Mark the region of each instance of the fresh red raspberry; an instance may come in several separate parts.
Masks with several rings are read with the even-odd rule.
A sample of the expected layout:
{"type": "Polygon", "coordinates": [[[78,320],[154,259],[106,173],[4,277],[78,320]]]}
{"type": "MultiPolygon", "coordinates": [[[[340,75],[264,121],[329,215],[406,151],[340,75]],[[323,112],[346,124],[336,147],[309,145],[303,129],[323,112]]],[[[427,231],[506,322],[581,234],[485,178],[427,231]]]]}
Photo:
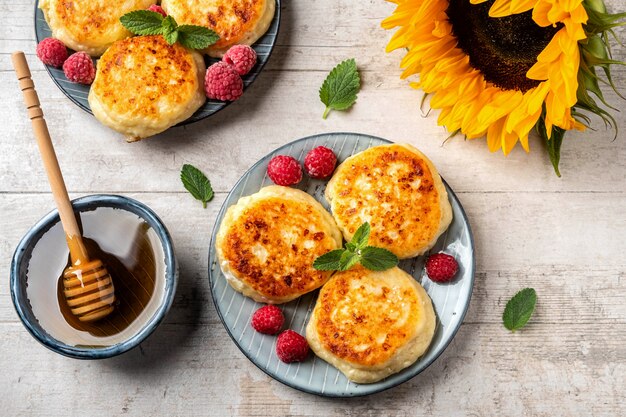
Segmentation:
{"type": "Polygon", "coordinates": [[[88,85],[92,83],[95,77],[96,69],[91,57],[86,52],[76,52],[68,57],[63,66],[63,70],[67,79],[72,82],[84,84],[88,85]]]}
{"type": "Polygon", "coordinates": [[[156,12],[160,14],[164,17],[168,16],[167,15],[163,8],[160,5],[154,4],[147,9],[150,11],[156,12]]]}
{"type": "Polygon", "coordinates": [[[240,76],[233,67],[223,62],[218,62],[208,67],[205,78],[205,91],[208,98],[212,99],[216,99],[224,101],[236,101],[243,93],[243,82],[240,76]]]}
{"type": "Polygon", "coordinates": [[[454,277],[458,270],[458,263],[453,256],[443,253],[438,253],[428,257],[426,264],[426,272],[431,280],[437,282],[448,282],[454,277]]]}
{"type": "Polygon", "coordinates": [[[36,48],[36,53],[39,58],[45,65],[49,65],[54,67],[61,68],[68,57],[67,47],[59,40],[52,38],[46,38],[39,43],[36,48]]]}
{"type": "Polygon", "coordinates": [[[286,363],[299,362],[305,360],[308,354],[309,348],[308,342],[303,336],[292,330],[287,330],[278,335],[276,346],[276,353],[280,360],[286,363]]]}
{"type": "Polygon", "coordinates": [[[330,177],[334,171],[337,159],[332,150],[323,146],[319,146],[308,152],[304,160],[304,164],[306,171],[311,178],[322,179],[330,177]]]}
{"type": "Polygon", "coordinates": [[[281,329],[284,323],[284,317],[280,308],[273,305],[266,305],[255,312],[252,317],[251,324],[254,329],[259,332],[265,334],[277,334],[281,329]]]}
{"type": "Polygon", "coordinates": [[[285,186],[294,185],[298,183],[302,180],[302,169],[298,161],[294,157],[283,155],[278,155],[271,159],[268,165],[267,172],[269,177],[275,184],[285,186]]]}
{"type": "Polygon", "coordinates": [[[238,74],[242,76],[250,72],[256,63],[257,59],[257,55],[253,48],[247,45],[235,45],[229,49],[223,57],[222,61],[234,67],[238,74]]]}

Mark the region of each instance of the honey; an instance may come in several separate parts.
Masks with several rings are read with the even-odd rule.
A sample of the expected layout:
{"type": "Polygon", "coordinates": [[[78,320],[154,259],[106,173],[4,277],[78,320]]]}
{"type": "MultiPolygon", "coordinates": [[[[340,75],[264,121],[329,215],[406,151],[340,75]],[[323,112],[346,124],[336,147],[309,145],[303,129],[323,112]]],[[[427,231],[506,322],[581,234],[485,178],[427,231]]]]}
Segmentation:
{"type": "MultiPolygon", "coordinates": [[[[144,223],[138,226],[132,239],[131,251],[124,258],[119,258],[102,250],[95,240],[86,238],[82,241],[91,257],[101,260],[107,268],[113,279],[116,299],[112,313],[96,322],[82,322],[72,313],[63,293],[63,276],[58,278],[57,295],[60,311],[67,322],[76,329],[88,332],[92,335],[102,337],[117,334],[129,326],[138,316],[148,303],[154,292],[156,266],[150,241],[146,238],[145,234],[148,229],[148,225],[144,223]]],[[[70,259],[67,266],[71,265],[70,259]]]]}
{"type": "Polygon", "coordinates": [[[80,223],[85,246],[91,258],[101,260],[112,277],[116,298],[113,311],[104,318],[91,322],[81,322],[71,311],[63,292],[63,272],[71,263],[62,228],[58,223],[45,234],[33,252],[29,266],[27,295],[35,317],[50,336],[71,346],[96,347],[110,346],[131,338],[149,322],[158,309],[164,296],[166,284],[166,267],[163,247],[156,231],[140,217],[129,211],[108,207],[99,207],[94,209],[77,213],[77,219],[80,223]]]}

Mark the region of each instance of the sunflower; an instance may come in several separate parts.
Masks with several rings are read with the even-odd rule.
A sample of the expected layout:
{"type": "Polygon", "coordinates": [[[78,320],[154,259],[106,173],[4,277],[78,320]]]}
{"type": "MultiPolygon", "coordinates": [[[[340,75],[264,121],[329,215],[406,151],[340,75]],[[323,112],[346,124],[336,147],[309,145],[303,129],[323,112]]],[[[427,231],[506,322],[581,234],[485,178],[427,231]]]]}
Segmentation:
{"type": "Polygon", "coordinates": [[[518,142],[529,152],[528,136],[534,127],[545,140],[549,155],[557,174],[561,143],[565,132],[572,129],[585,130],[590,121],[586,113],[598,114],[608,125],[616,125],[608,111],[598,106],[597,99],[607,106],[598,82],[605,82],[613,87],[609,65],[623,63],[610,59],[610,45],[608,36],[626,14],[609,14],[601,0],[390,0],[398,5],[393,15],[383,21],[382,26],[387,29],[398,27],[387,47],[387,52],[404,47],[408,51],[399,65],[403,68],[402,79],[419,73],[419,80],[410,84],[431,96],[430,107],[441,110],[438,122],[454,134],[461,133],[470,139],[486,137],[489,149],[493,152],[501,149],[506,156],[518,142]],[[606,79],[598,77],[596,66],[603,69],[606,79]]]}

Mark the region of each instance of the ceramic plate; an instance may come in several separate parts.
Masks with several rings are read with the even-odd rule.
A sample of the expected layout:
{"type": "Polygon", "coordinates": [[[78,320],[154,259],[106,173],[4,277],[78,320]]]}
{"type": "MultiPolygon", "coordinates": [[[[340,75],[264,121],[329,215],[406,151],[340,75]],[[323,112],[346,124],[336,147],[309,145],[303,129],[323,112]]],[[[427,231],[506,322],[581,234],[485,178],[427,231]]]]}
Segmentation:
{"type": "MultiPolygon", "coordinates": [[[[251,72],[243,77],[244,85],[244,91],[252,84],[267,62],[275,44],[280,23],[280,0],[276,0],[276,10],[274,18],[266,34],[262,37],[252,46],[257,53],[258,61],[256,65],[251,72]]],[[[87,99],[89,91],[89,86],[73,83],[67,80],[62,69],[45,66],[48,72],[55,83],[67,97],[82,109],[92,114],[87,99]]],[[[195,122],[208,117],[224,108],[231,103],[208,99],[204,105],[197,110],[191,117],[180,124],[183,125],[195,122]]],[[[39,0],[35,1],[35,31],[36,39],[38,43],[45,38],[52,36],[51,31],[44,17],[43,13],[38,7],[39,0]]],[[[218,59],[207,57],[205,55],[205,61],[208,66],[218,61],[218,59]]]]}
{"type": "MultiPolygon", "coordinates": [[[[454,216],[451,226],[441,237],[431,252],[444,251],[454,256],[459,262],[459,273],[453,282],[446,284],[435,284],[426,277],[424,263],[427,255],[402,261],[400,266],[422,284],[432,299],[437,317],[437,325],[433,341],[427,352],[411,366],[396,374],[374,384],[356,384],[347,380],[338,370],[312,354],[305,362],[286,364],[280,361],[275,354],[276,337],[257,333],[250,325],[251,316],[261,305],[233,290],[227,282],[216,261],[215,236],[227,208],[237,202],[240,197],[249,195],[272,183],[266,175],[266,167],[272,157],[279,154],[290,155],[301,161],[309,150],[320,145],[333,149],[340,162],[352,155],[373,146],[390,143],[385,139],[354,133],[332,133],[307,137],[283,146],[263,158],[250,168],[237,183],[226,199],[216,220],[209,252],[209,275],[213,300],[224,325],[233,340],[239,348],[253,363],[270,376],[296,389],[319,395],[333,397],[347,397],[371,394],[393,387],[408,380],[423,371],[444,351],[458,330],[469,305],[473,285],[475,264],[473,239],[469,223],[458,199],[446,183],[447,189],[454,216]]],[[[319,292],[315,291],[289,303],[281,305],[286,321],[285,327],[304,335],[305,327],[319,292]]],[[[311,194],[329,210],[328,204],[323,196],[326,181],[313,180],[305,176],[298,188],[311,194]]]]}

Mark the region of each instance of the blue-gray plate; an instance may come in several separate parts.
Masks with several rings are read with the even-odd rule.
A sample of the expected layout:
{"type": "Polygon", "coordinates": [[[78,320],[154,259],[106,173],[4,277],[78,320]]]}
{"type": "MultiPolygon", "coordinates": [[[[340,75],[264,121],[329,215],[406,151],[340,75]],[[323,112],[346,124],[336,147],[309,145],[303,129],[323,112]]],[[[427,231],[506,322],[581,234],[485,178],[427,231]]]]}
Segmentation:
{"type": "MultiPolygon", "coordinates": [[[[287,385],[305,392],[332,397],[350,397],[370,394],[388,389],[406,381],[423,371],[443,352],[459,329],[469,305],[474,279],[475,266],[473,238],[468,220],[457,197],[446,183],[448,193],[454,216],[453,222],[430,252],[434,253],[443,251],[454,256],[459,261],[459,272],[452,282],[445,284],[437,284],[428,279],[424,270],[424,262],[428,255],[402,261],[400,266],[422,284],[431,298],[437,315],[437,324],[434,338],[427,352],[411,366],[381,381],[370,384],[356,384],[347,380],[342,373],[313,354],[305,362],[288,364],[281,362],[275,354],[276,337],[257,333],[250,325],[251,316],[261,305],[233,290],[227,282],[218,265],[214,244],[216,234],[227,208],[237,202],[240,197],[252,194],[271,183],[266,174],[267,163],[277,154],[290,155],[301,161],[309,150],[321,145],[333,149],[340,162],[352,155],[374,146],[391,143],[381,138],[353,133],[329,133],[304,138],[290,143],[267,155],[250,168],[236,184],[226,199],[216,220],[209,252],[209,278],[215,307],[233,341],[252,362],[270,376],[287,385]]],[[[306,324],[319,292],[315,291],[286,304],[281,305],[286,321],[285,327],[304,335],[306,324]]],[[[297,187],[313,196],[328,209],[328,204],[323,196],[326,182],[310,178],[306,177],[297,187]]]]}
{"type": "MultiPolygon", "coordinates": [[[[252,46],[255,50],[257,54],[257,63],[250,73],[243,76],[244,86],[244,91],[253,83],[267,62],[271,54],[275,44],[280,24],[280,17],[281,11],[280,4],[280,0],[276,0],[276,11],[268,31],[252,46]]],[[[86,112],[92,114],[87,99],[90,86],[73,83],[67,80],[62,69],[46,66],[46,69],[54,82],[68,98],[86,112]]],[[[229,102],[207,99],[204,105],[197,110],[190,118],[179,124],[182,125],[193,123],[206,118],[221,110],[230,104],[229,102]]],[[[53,35],[44,17],[43,13],[38,7],[39,0],[35,1],[35,33],[37,42],[53,35]]],[[[205,56],[205,61],[208,66],[219,60],[205,56]]]]}

